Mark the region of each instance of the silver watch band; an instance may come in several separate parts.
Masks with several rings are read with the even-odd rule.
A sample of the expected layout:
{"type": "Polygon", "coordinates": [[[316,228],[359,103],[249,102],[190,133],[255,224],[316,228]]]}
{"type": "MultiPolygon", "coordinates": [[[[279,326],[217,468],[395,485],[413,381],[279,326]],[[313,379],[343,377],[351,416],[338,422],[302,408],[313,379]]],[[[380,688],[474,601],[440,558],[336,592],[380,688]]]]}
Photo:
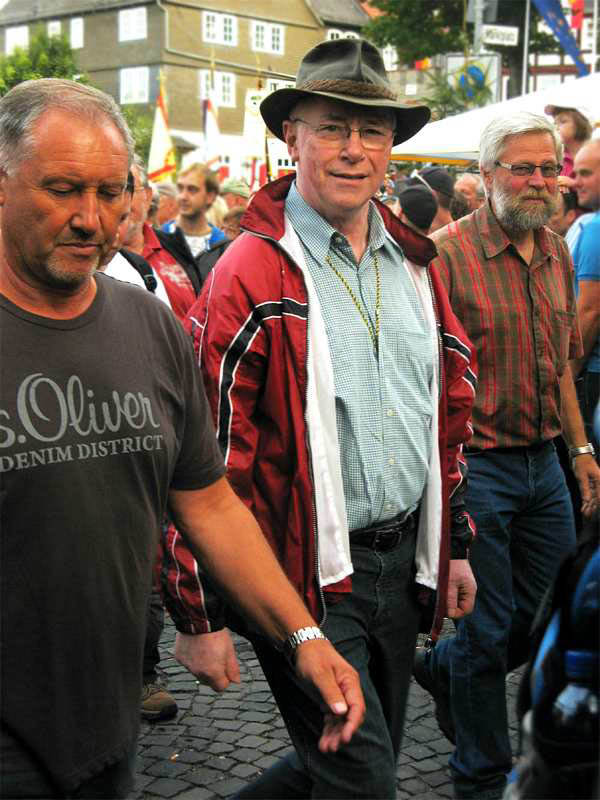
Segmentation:
{"type": "Polygon", "coordinates": [[[293,632],[288,636],[283,645],[284,654],[292,661],[297,647],[304,642],[319,639],[325,639],[327,638],[321,630],[321,629],[315,626],[307,626],[299,629],[293,632]]]}
{"type": "Polygon", "coordinates": [[[572,464],[573,460],[580,455],[584,455],[589,454],[595,457],[595,450],[592,444],[588,442],[586,445],[573,447],[569,447],[569,458],[572,464]]]}

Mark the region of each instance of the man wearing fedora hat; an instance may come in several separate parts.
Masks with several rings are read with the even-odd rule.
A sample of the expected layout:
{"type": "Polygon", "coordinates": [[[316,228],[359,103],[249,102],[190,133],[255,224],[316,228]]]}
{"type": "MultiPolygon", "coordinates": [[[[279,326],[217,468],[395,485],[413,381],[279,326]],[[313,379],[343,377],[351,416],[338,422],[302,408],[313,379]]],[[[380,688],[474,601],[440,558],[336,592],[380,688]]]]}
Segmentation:
{"type": "MultiPolygon", "coordinates": [[[[372,199],[383,181],[392,146],[412,136],[429,120],[428,108],[400,104],[390,86],[379,52],[367,41],[343,39],[321,43],[302,59],[295,88],[280,89],[262,101],[261,114],[274,134],[285,141],[298,171],[265,186],[256,194],[241,223],[245,231],[230,246],[209,276],[187,322],[197,347],[221,447],[235,491],[253,511],[291,581],[321,622],[321,629],[298,632],[298,638],[327,636],[358,670],[367,705],[365,721],[351,742],[334,755],[318,751],[318,733],[322,712],[310,691],[295,678],[288,659],[253,632],[249,635],[297,750],[238,796],[244,797],[392,798],[416,638],[426,601],[437,591],[437,603],[431,603],[434,639],[445,615],[458,618],[472,610],[475,588],[467,557],[472,531],[462,500],[465,480],[460,450],[468,434],[474,387],[470,345],[436,276],[427,270],[436,250],[430,240],[402,224],[384,205],[372,199]]],[[[226,631],[193,637],[183,632],[196,629],[179,619],[177,653],[197,674],[204,663],[223,689],[231,672],[231,648],[226,631]]],[[[171,557],[186,558],[172,541],[167,548],[171,557]]],[[[165,571],[181,579],[181,568],[165,571]]]]}

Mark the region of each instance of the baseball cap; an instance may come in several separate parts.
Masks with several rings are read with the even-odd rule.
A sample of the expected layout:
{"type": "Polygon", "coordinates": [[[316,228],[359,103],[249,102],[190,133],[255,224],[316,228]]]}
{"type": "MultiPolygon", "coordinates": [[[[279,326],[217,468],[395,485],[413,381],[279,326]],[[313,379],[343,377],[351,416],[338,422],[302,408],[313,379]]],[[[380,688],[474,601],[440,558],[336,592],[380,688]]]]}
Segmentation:
{"type": "Polygon", "coordinates": [[[250,198],[250,190],[248,185],[243,179],[229,178],[224,181],[220,186],[220,193],[223,195],[228,193],[240,196],[244,198],[250,198]]]}
{"type": "Polygon", "coordinates": [[[423,168],[418,175],[433,189],[446,195],[451,198],[454,193],[454,179],[447,170],[437,166],[431,166],[423,168]]]}
{"type": "Polygon", "coordinates": [[[422,185],[414,185],[406,188],[401,191],[399,195],[400,203],[402,210],[408,219],[418,228],[424,231],[428,230],[438,210],[438,204],[436,199],[432,192],[426,187],[422,185]]]}

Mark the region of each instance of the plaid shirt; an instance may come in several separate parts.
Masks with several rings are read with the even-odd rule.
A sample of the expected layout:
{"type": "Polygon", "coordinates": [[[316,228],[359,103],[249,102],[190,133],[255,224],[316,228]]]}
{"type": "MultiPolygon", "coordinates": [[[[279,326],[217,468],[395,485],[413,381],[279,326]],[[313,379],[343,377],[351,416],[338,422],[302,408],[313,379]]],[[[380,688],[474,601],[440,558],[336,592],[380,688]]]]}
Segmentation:
{"type": "Polygon", "coordinates": [[[477,351],[478,363],[478,387],[473,414],[474,434],[469,446],[479,449],[526,446],[551,439],[561,432],[559,379],[567,366],[567,360],[581,355],[582,349],[576,314],[572,262],[563,239],[544,227],[535,233],[535,246],[531,264],[525,263],[502,229],[488,204],[484,204],[479,210],[449,225],[434,236],[439,255],[432,265],[438,269],[447,288],[453,310],[464,326],[477,351]]]}

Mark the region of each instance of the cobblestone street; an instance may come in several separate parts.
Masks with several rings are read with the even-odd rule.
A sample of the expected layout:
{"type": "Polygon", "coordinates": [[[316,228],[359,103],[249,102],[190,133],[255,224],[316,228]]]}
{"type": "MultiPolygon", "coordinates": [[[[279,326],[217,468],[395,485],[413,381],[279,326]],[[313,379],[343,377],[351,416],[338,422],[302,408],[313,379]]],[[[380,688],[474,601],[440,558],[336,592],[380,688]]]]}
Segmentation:
{"type": "MultiPolygon", "coordinates": [[[[241,638],[235,638],[242,677],[242,683],[218,694],[198,683],[172,656],[175,631],[168,618],[161,642],[162,659],[161,666],[167,686],[178,703],[179,713],[174,720],[164,723],[142,723],[135,800],[156,800],[160,798],[176,798],[180,800],[218,800],[231,796],[287,752],[291,746],[287,733],[251,646],[241,638]]],[[[409,698],[404,743],[397,767],[397,799],[431,800],[452,797],[452,787],[447,768],[447,760],[452,747],[438,729],[429,695],[413,682],[409,698]]],[[[513,738],[516,744],[516,726],[514,716],[514,703],[519,677],[513,673],[508,679],[509,708],[513,738]]]]}

